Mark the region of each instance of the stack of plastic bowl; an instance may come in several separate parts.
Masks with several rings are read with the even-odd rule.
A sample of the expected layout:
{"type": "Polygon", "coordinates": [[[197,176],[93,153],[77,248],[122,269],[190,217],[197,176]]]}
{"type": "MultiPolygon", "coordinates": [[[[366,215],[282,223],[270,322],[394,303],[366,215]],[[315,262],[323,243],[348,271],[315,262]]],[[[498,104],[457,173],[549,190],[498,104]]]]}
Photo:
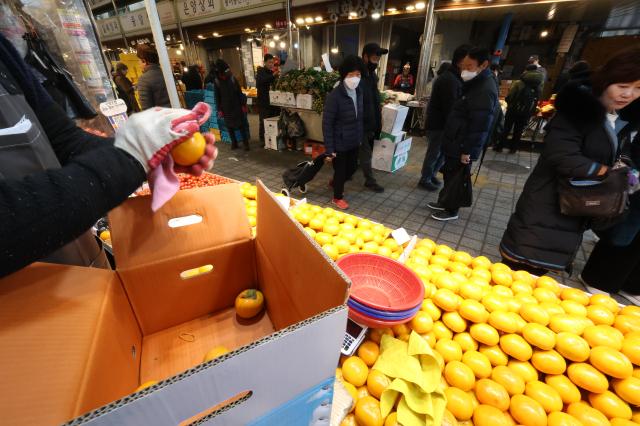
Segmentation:
{"type": "Polygon", "coordinates": [[[378,255],[366,253],[356,253],[345,256],[338,260],[337,264],[350,279],[352,284],[348,301],[349,317],[357,323],[371,327],[378,328],[388,327],[410,321],[420,309],[424,296],[424,285],[418,276],[404,265],[394,260],[378,255]]]}

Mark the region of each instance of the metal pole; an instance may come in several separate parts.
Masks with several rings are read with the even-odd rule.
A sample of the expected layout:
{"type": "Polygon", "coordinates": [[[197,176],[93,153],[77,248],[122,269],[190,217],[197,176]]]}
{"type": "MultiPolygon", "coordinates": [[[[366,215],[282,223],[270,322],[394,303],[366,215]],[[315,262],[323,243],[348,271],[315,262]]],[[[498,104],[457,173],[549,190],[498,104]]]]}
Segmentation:
{"type": "Polygon", "coordinates": [[[158,55],[160,64],[172,108],[179,108],[181,107],[169,59],[157,10],[156,4],[154,0],[144,0],[145,5],[149,19],[151,29],[158,55]]]}
{"type": "MultiPolygon", "coordinates": [[[[500,52],[501,53],[504,48],[511,23],[514,14],[510,12],[504,15],[499,34],[498,38],[495,45],[494,53],[500,52]]],[[[500,60],[500,54],[492,56],[491,62],[494,64],[498,64],[500,60]]]]}
{"type": "Polygon", "coordinates": [[[174,9],[174,13],[176,17],[176,20],[178,31],[182,45],[185,46],[185,42],[180,15],[177,6],[177,0],[173,0],[174,9]]]}
{"type": "Polygon", "coordinates": [[[292,33],[291,10],[291,0],[287,0],[286,7],[286,14],[288,33],[288,47],[287,51],[288,53],[288,57],[291,57],[293,60],[293,40],[292,33]]]}
{"type": "Polygon", "coordinates": [[[433,44],[433,35],[435,32],[435,25],[436,23],[434,14],[435,0],[430,0],[427,9],[424,29],[423,34],[423,41],[421,47],[421,52],[418,69],[416,87],[416,97],[419,99],[425,97],[428,80],[430,63],[433,44]]]}

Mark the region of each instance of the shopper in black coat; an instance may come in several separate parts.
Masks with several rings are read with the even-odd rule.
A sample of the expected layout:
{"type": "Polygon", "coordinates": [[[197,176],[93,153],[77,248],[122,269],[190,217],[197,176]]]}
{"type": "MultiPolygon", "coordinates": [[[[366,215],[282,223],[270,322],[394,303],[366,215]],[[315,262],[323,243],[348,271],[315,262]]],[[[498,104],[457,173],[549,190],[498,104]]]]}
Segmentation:
{"type": "MultiPolygon", "coordinates": [[[[471,163],[479,158],[493,126],[498,102],[498,91],[491,70],[488,69],[489,51],[484,48],[472,48],[463,60],[461,76],[464,81],[461,98],[456,101],[447,119],[442,138],[443,150],[445,156],[444,173],[444,186],[439,195],[438,202],[428,203],[428,207],[436,211],[431,218],[442,221],[454,220],[458,218],[458,209],[471,201],[451,196],[452,193],[458,193],[462,179],[457,179],[463,172],[470,176],[471,163]]],[[[471,194],[470,179],[466,184],[466,193],[471,194]]]]}
{"type": "Polygon", "coordinates": [[[438,71],[438,76],[433,83],[430,100],[427,106],[425,127],[428,146],[423,163],[420,180],[418,185],[422,188],[431,191],[439,189],[441,183],[436,176],[444,162],[444,155],[442,151],[442,134],[448,117],[456,100],[461,96],[463,84],[460,74],[460,66],[462,61],[472,47],[468,45],[460,45],[454,52],[451,64],[442,63],[441,68],[445,65],[443,72],[438,71]]]}
{"type": "Polygon", "coordinates": [[[246,97],[242,92],[239,83],[233,75],[228,64],[224,60],[218,59],[215,64],[216,68],[216,77],[214,81],[216,98],[218,109],[218,116],[223,119],[229,133],[232,143],[231,149],[237,149],[238,143],[236,135],[236,131],[240,131],[245,150],[249,150],[249,142],[246,129],[244,116],[247,112],[246,97]]]}
{"type": "Polygon", "coordinates": [[[364,114],[362,89],[359,85],[361,76],[364,70],[364,63],[359,57],[352,55],[344,59],[340,67],[341,82],[329,93],[326,99],[323,114],[323,133],[325,149],[325,153],[333,164],[334,174],[331,184],[334,192],[332,203],[342,210],[348,208],[348,204],[343,197],[344,185],[353,175],[357,168],[357,163],[359,148],[363,140],[364,128],[364,114]]]}
{"type": "Polygon", "coordinates": [[[259,137],[263,147],[265,138],[264,135],[264,121],[265,119],[279,115],[279,108],[275,107],[270,104],[270,100],[269,93],[271,86],[279,76],[279,71],[275,70],[275,60],[272,54],[264,54],[264,66],[257,69],[256,76],[257,98],[257,104],[259,108],[259,137]]]}
{"type": "Polygon", "coordinates": [[[582,240],[583,232],[590,226],[587,218],[567,216],[560,213],[558,194],[558,179],[577,178],[596,178],[604,176],[613,164],[617,154],[617,142],[616,132],[609,121],[613,118],[618,128],[621,123],[612,115],[629,104],[640,95],[640,89],[617,89],[632,85],[628,82],[640,79],[640,63],[640,50],[636,49],[634,59],[627,58],[632,66],[625,65],[618,55],[611,58],[592,78],[592,87],[577,83],[568,84],[558,96],[555,104],[557,113],[547,126],[544,148],[536,166],[528,179],[500,244],[500,250],[504,261],[519,268],[541,274],[549,270],[571,272],[573,260],[582,240]],[[626,93],[622,95],[615,94],[617,90],[626,93]]]}
{"type": "Polygon", "coordinates": [[[187,91],[199,90],[203,90],[203,82],[202,77],[200,73],[200,69],[198,65],[191,65],[186,72],[182,75],[181,80],[185,85],[187,91]]]}

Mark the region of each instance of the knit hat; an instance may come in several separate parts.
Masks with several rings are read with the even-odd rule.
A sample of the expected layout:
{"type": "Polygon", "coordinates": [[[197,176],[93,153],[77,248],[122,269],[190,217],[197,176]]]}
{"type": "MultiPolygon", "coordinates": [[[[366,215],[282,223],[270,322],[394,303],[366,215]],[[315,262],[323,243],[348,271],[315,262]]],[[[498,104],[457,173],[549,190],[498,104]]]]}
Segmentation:
{"type": "Polygon", "coordinates": [[[359,57],[355,55],[350,55],[345,57],[340,66],[339,71],[341,79],[344,80],[347,75],[351,72],[355,71],[359,71],[363,73],[365,68],[363,60],[359,57]]]}

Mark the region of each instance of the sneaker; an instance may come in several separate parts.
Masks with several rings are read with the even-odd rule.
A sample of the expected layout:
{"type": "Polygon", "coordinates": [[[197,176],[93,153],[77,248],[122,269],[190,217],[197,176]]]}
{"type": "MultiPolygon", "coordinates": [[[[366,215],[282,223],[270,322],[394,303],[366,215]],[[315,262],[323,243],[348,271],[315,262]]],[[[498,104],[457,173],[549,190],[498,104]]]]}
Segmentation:
{"type": "Polygon", "coordinates": [[[459,218],[458,213],[445,210],[443,210],[435,213],[431,215],[432,218],[439,221],[446,221],[455,220],[459,218]]]}
{"type": "Polygon", "coordinates": [[[432,192],[436,191],[440,188],[439,185],[429,182],[420,181],[418,184],[418,186],[421,190],[422,189],[432,192]]]}
{"type": "Polygon", "coordinates": [[[431,183],[438,186],[442,186],[443,182],[435,176],[431,178],[431,183]]]}
{"type": "Polygon", "coordinates": [[[637,306],[640,306],[640,295],[636,294],[632,294],[627,292],[623,290],[622,289],[619,293],[619,295],[620,295],[627,299],[632,303],[637,306]]]}
{"type": "Polygon", "coordinates": [[[585,290],[593,295],[594,294],[601,294],[609,296],[610,295],[609,293],[592,286],[588,285],[581,275],[579,275],[578,278],[579,280],[585,288],[585,290]]]}
{"type": "Polygon", "coordinates": [[[349,208],[349,204],[343,199],[334,199],[336,198],[332,199],[332,204],[342,210],[345,210],[349,208]]]}
{"type": "Polygon", "coordinates": [[[384,188],[379,185],[379,184],[375,182],[371,182],[369,183],[365,183],[365,187],[377,193],[381,193],[384,192],[384,188]]]}
{"type": "Polygon", "coordinates": [[[429,202],[427,205],[427,207],[433,210],[440,211],[444,211],[445,209],[443,206],[436,202],[429,202]]]}

